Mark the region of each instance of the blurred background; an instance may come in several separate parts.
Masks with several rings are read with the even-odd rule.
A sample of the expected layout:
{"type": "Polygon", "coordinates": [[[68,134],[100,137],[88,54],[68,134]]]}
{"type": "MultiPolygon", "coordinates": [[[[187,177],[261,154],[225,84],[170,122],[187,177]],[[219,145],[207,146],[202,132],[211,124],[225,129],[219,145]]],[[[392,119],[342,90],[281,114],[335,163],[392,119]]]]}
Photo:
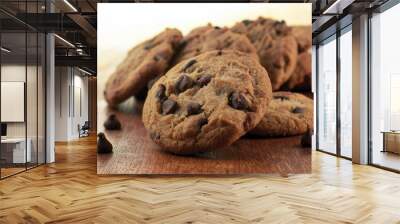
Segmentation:
{"type": "Polygon", "coordinates": [[[218,26],[231,26],[240,21],[246,19],[255,19],[260,16],[272,18],[279,20],[284,20],[290,25],[311,25],[312,20],[311,3],[275,3],[271,4],[261,3],[248,4],[248,3],[227,4],[221,3],[211,3],[183,4],[177,3],[159,4],[105,4],[98,4],[98,36],[97,34],[99,82],[103,77],[107,77],[123,59],[128,50],[137,44],[152,37],[168,27],[177,28],[185,35],[191,30],[196,27],[205,25],[209,22],[218,26]]]}

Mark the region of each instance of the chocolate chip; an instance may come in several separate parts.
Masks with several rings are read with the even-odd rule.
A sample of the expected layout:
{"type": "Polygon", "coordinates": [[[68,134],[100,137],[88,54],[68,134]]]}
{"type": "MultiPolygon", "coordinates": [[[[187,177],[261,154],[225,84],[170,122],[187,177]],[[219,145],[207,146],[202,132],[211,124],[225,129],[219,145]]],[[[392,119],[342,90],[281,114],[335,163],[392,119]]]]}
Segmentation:
{"type": "Polygon", "coordinates": [[[200,128],[208,123],[208,119],[206,118],[202,118],[198,120],[198,125],[200,128]]]}
{"type": "Polygon", "coordinates": [[[229,101],[229,105],[234,108],[240,110],[245,110],[249,108],[249,103],[243,95],[237,92],[232,92],[234,93],[231,93],[228,99],[229,101]]]}
{"type": "Polygon", "coordinates": [[[160,138],[160,134],[156,132],[151,132],[150,134],[150,138],[153,140],[159,140],[160,138]]]}
{"type": "Polygon", "coordinates": [[[287,27],[285,22],[283,21],[277,21],[274,23],[274,27],[277,35],[281,35],[286,33],[287,31],[287,27]]]}
{"type": "Polygon", "coordinates": [[[297,114],[298,113],[304,113],[305,111],[305,109],[303,108],[297,107],[293,109],[292,112],[293,113],[297,114]]]}
{"type": "Polygon", "coordinates": [[[281,101],[288,100],[289,100],[289,97],[285,96],[276,96],[272,97],[275,99],[280,99],[281,101]]]}
{"type": "Polygon", "coordinates": [[[178,93],[179,93],[183,92],[194,85],[193,80],[188,76],[184,74],[180,76],[175,84],[174,89],[175,87],[175,92],[178,93]]]}
{"type": "Polygon", "coordinates": [[[214,26],[214,29],[218,30],[221,29],[219,26],[214,26]]]}
{"type": "Polygon", "coordinates": [[[201,87],[205,86],[211,81],[212,77],[209,75],[205,75],[200,77],[197,79],[197,84],[201,86],[201,87]]]}
{"type": "Polygon", "coordinates": [[[311,147],[312,141],[312,133],[310,129],[309,129],[306,134],[302,136],[301,141],[302,148],[303,147],[311,147]]]}
{"type": "Polygon", "coordinates": [[[198,114],[202,112],[203,111],[200,104],[199,103],[191,102],[187,105],[187,114],[188,116],[198,114]]]}
{"type": "Polygon", "coordinates": [[[108,118],[104,123],[104,126],[106,130],[120,130],[121,128],[121,124],[119,120],[117,118],[115,114],[111,114],[108,118]]]}
{"type": "Polygon", "coordinates": [[[153,58],[154,61],[159,62],[157,61],[161,60],[161,57],[159,55],[155,55],[153,58]]]}
{"type": "Polygon", "coordinates": [[[155,46],[151,43],[149,43],[145,45],[144,48],[145,50],[149,50],[155,46]]]}
{"type": "Polygon", "coordinates": [[[174,100],[168,99],[164,101],[162,105],[162,114],[165,115],[170,114],[175,112],[178,107],[177,101],[176,103],[174,100]]]}
{"type": "Polygon", "coordinates": [[[164,85],[160,84],[156,93],[156,98],[160,101],[164,101],[166,98],[165,92],[166,88],[164,85]]]}
{"type": "Polygon", "coordinates": [[[267,49],[272,48],[273,44],[272,41],[270,41],[267,46],[266,48],[269,48],[267,49]]]}
{"type": "Polygon", "coordinates": [[[98,133],[97,150],[97,152],[101,154],[106,153],[112,153],[113,148],[112,144],[108,141],[104,134],[105,133],[99,132],[101,133],[98,133]]]}
{"type": "Polygon", "coordinates": [[[222,50],[220,49],[219,51],[218,49],[217,56],[221,56],[222,54],[222,50]]]}
{"type": "Polygon", "coordinates": [[[247,26],[253,22],[250,20],[243,20],[242,23],[246,26],[247,26]]]}
{"type": "Polygon", "coordinates": [[[193,60],[188,61],[184,66],[182,69],[182,71],[185,71],[190,67],[197,62],[195,59],[191,59],[193,60]]]}

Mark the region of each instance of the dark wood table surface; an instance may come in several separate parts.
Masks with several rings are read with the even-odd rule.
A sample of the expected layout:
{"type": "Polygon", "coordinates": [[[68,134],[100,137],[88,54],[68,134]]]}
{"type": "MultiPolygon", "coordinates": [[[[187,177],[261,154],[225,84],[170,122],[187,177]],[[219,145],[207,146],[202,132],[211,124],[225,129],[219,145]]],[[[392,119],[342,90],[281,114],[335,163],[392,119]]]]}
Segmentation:
{"type": "Polygon", "coordinates": [[[244,137],[228,147],[214,150],[215,151],[195,156],[181,156],[175,155],[162,151],[150,138],[141,120],[141,109],[142,105],[137,103],[132,99],[118,110],[112,110],[106,107],[104,102],[99,104],[99,122],[98,127],[101,127],[108,114],[112,113],[116,114],[123,127],[121,131],[106,131],[102,128],[98,129],[104,132],[109,140],[113,145],[115,151],[111,154],[101,155],[100,153],[97,158],[97,170],[98,174],[253,174],[278,173],[283,175],[301,173],[307,173],[311,172],[311,148],[301,148],[299,136],[293,137],[269,139],[264,139],[244,137]]]}

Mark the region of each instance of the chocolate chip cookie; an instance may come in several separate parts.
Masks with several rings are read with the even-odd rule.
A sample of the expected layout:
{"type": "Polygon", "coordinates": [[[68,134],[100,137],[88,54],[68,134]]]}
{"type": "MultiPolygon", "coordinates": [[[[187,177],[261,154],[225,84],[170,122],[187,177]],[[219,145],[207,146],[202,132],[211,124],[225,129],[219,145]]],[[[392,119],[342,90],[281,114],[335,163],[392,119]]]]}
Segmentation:
{"type": "Polygon", "coordinates": [[[277,137],[290,136],[304,134],[310,129],[312,129],[313,123],[313,100],[301,94],[288,92],[273,92],[273,98],[262,120],[254,129],[249,132],[249,134],[258,136],[269,137],[277,137]]]}
{"type": "Polygon", "coordinates": [[[311,83],[312,63],[311,48],[309,48],[309,51],[306,51],[302,53],[298,56],[298,59],[296,68],[287,82],[283,85],[281,89],[283,90],[287,90],[300,92],[304,92],[311,91],[311,83]]]}
{"type": "Polygon", "coordinates": [[[175,58],[175,64],[181,61],[198,55],[209,51],[216,50],[236,50],[253,55],[255,57],[257,57],[256,49],[246,36],[238,33],[233,33],[229,28],[223,27],[213,26],[209,23],[207,26],[199,27],[192,30],[188,35],[184,37],[181,51],[177,55],[175,58]]]}
{"type": "Polygon", "coordinates": [[[272,97],[271,85],[266,71],[255,58],[239,51],[220,50],[211,51],[183,61],[175,66],[156,82],[150,90],[146,99],[143,110],[143,122],[151,137],[162,149],[177,154],[190,154],[218,149],[230,145],[248,131],[254,128],[262,118],[272,97]]]}
{"type": "Polygon", "coordinates": [[[289,78],[295,68],[297,60],[297,43],[293,35],[290,27],[288,27],[284,21],[277,21],[260,17],[256,20],[242,20],[230,29],[234,32],[244,34],[248,37],[255,47],[257,51],[261,63],[269,73],[273,90],[278,90],[289,78]]]}
{"type": "Polygon", "coordinates": [[[296,40],[298,48],[298,52],[301,53],[307,51],[312,45],[312,30],[311,26],[293,26],[292,29],[293,34],[296,40]]]}
{"type": "Polygon", "coordinates": [[[167,29],[153,38],[138,45],[129,51],[128,54],[122,63],[118,66],[116,70],[109,78],[106,84],[104,94],[105,98],[109,105],[114,106],[130,97],[134,95],[139,95],[146,86],[149,81],[159,75],[164,73],[168,67],[171,59],[173,56],[180,42],[183,37],[180,31],[176,29],[171,29],[167,28],[167,29]]]}

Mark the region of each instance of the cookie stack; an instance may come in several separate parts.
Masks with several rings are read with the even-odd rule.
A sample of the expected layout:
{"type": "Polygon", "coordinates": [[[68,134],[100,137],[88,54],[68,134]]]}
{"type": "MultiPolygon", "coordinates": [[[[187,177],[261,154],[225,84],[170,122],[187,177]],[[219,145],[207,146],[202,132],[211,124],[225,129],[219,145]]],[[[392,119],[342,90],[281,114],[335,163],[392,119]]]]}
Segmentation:
{"type": "Polygon", "coordinates": [[[145,101],[142,118],[151,138],[164,150],[177,154],[191,154],[219,149],[230,145],[245,134],[266,137],[280,137],[304,134],[312,127],[313,101],[306,96],[289,91],[309,92],[311,88],[311,27],[289,27],[284,22],[260,17],[256,20],[245,20],[236,24],[231,28],[208,25],[194,29],[184,37],[177,29],[167,29],[153,38],[142,43],[130,50],[126,58],[107,81],[104,96],[109,105],[114,106],[132,96],[145,101]]]}

